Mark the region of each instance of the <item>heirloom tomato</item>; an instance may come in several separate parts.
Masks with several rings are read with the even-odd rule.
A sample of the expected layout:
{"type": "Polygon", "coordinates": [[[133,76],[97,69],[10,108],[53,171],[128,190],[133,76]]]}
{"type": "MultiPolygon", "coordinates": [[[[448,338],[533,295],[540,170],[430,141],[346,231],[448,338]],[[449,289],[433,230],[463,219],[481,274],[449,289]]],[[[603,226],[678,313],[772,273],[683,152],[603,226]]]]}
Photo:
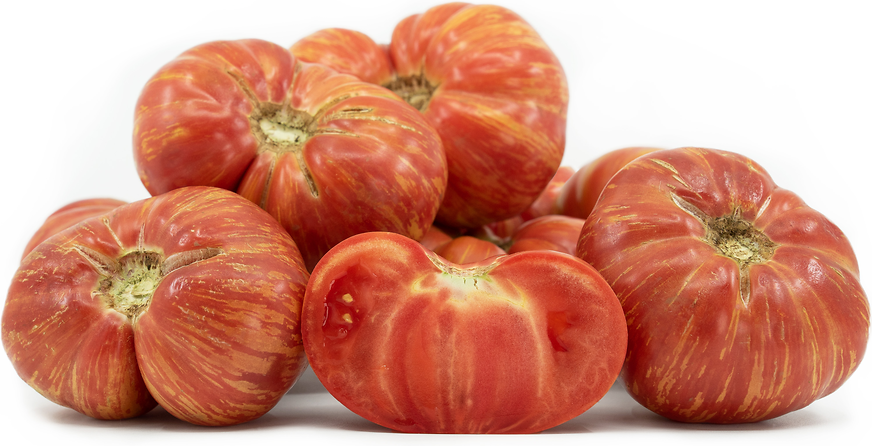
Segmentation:
{"type": "Polygon", "coordinates": [[[216,188],[190,187],[118,207],[69,228],[43,241],[24,259],[11,284],[2,317],[2,343],[19,376],[42,395],[56,403],[100,419],[123,419],[143,414],[159,404],[179,419],[202,425],[231,425],[257,418],[272,408],[294,383],[307,364],[302,344],[299,316],[308,275],[295,244],[278,223],[263,210],[234,193],[216,188]]]}
{"type": "Polygon", "coordinates": [[[581,230],[577,255],[598,269],[611,285],[622,304],[629,328],[629,343],[622,379],[629,393],[647,408],[671,419],[689,422],[734,423],[764,420],[797,410],[836,390],[854,372],[863,357],[868,340],[869,302],[860,285],[857,260],[846,237],[835,225],[803,202],[796,194],[778,187],[760,165],[742,155],[709,149],[685,148],[652,152],[628,164],[613,177],[581,230]]]}
{"type": "Polygon", "coordinates": [[[615,173],[627,164],[640,156],[660,149],[648,147],[628,147],[611,151],[583,166],[568,179],[564,184],[555,200],[554,207],[554,213],[585,219],[587,218],[609,180],[615,173]]]}
{"type": "Polygon", "coordinates": [[[440,247],[449,242],[453,239],[453,237],[438,227],[434,225],[429,228],[429,229],[419,241],[423,246],[432,251],[436,251],[440,247]]]}
{"type": "Polygon", "coordinates": [[[434,252],[452,263],[461,264],[472,263],[484,260],[493,256],[506,254],[506,251],[492,242],[480,239],[475,237],[464,235],[453,239],[438,247],[434,252]]]}
{"type": "Polygon", "coordinates": [[[77,201],[66,205],[56,211],[50,215],[39,229],[34,234],[27,244],[22,255],[22,260],[40,243],[55,234],[88,218],[103,214],[127,202],[109,198],[91,198],[77,201]]]}
{"type": "Polygon", "coordinates": [[[560,194],[565,184],[573,175],[575,171],[571,166],[560,166],[545,188],[531,205],[519,215],[524,222],[543,216],[556,214],[556,201],[560,194]]]}
{"type": "Polygon", "coordinates": [[[578,240],[585,220],[561,215],[546,215],[528,221],[521,225],[512,236],[508,252],[511,253],[534,250],[551,250],[573,255],[575,254],[578,240]]]}
{"type": "Polygon", "coordinates": [[[313,371],[332,395],[353,412],[380,425],[403,432],[453,433],[527,433],[545,430],[583,413],[605,394],[618,376],[625,355],[627,327],[618,301],[609,286],[591,266],[575,257],[550,251],[537,251],[492,257],[482,262],[460,265],[449,262],[410,239],[391,233],[366,233],[349,238],[332,249],[314,269],[306,293],[302,317],[304,343],[313,371]]]}
{"type": "Polygon", "coordinates": [[[510,245],[515,231],[524,223],[524,219],[519,215],[510,218],[487,224],[477,228],[467,231],[470,235],[490,242],[502,247],[506,247],[510,245]]]}
{"type": "Polygon", "coordinates": [[[143,88],[135,112],[134,152],[139,174],[148,191],[156,195],[182,186],[197,185],[215,186],[233,190],[267,210],[287,230],[298,245],[309,270],[332,245],[353,234],[375,230],[397,232],[419,240],[432,223],[446,188],[447,172],[445,153],[438,135],[417,110],[386,89],[319,65],[300,62],[285,48],[260,40],[210,42],[190,49],[160,69],[143,88]]]}
{"type": "MultiPolygon", "coordinates": [[[[556,200],[560,193],[564,184],[574,174],[574,169],[568,166],[561,166],[535,201],[525,210],[521,214],[502,220],[484,225],[471,231],[472,235],[487,240],[504,248],[513,244],[512,237],[522,224],[539,217],[556,213],[556,200]]],[[[560,250],[569,254],[574,254],[574,240],[573,249],[569,251],[560,250]]]]}
{"type": "Polygon", "coordinates": [[[301,60],[323,64],[392,90],[420,111],[439,133],[446,150],[449,172],[448,187],[436,221],[449,226],[472,228],[511,217],[524,211],[538,196],[558,169],[564,150],[568,98],[567,79],[557,58],[531,26],[515,13],[500,6],[447,3],[406,18],[396,26],[387,49],[360,32],[341,29],[325,29],[304,38],[293,45],[290,50],[301,60]]]}
{"type": "Polygon", "coordinates": [[[562,215],[545,215],[519,224],[521,218],[503,220],[500,225],[490,224],[470,232],[471,235],[457,234],[454,238],[434,225],[420,243],[451,262],[460,264],[480,261],[495,255],[535,250],[550,250],[572,255],[576,253],[576,245],[585,220],[562,215]]]}

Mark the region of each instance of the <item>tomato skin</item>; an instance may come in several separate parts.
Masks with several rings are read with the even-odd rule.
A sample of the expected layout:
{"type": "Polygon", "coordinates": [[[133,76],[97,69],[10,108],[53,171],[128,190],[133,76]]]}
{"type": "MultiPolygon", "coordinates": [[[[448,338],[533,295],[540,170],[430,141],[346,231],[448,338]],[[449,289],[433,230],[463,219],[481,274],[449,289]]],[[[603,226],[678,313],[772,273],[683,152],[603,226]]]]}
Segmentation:
{"type": "Polygon", "coordinates": [[[473,231],[468,235],[456,234],[455,238],[433,226],[420,244],[452,262],[461,264],[479,261],[495,255],[536,250],[550,250],[572,255],[576,254],[576,246],[585,220],[562,215],[544,215],[522,222],[521,216],[486,225],[473,231]]]}
{"type": "Polygon", "coordinates": [[[323,64],[399,92],[405,91],[402,83],[412,78],[424,93],[409,93],[407,100],[417,107],[439,133],[449,161],[449,178],[445,196],[436,219],[445,226],[474,228],[517,215],[530,206],[558,169],[564,151],[568,91],[566,77],[557,58],[528,23],[511,11],[498,6],[449,3],[403,19],[393,31],[388,60],[382,57],[382,48],[363,34],[345,30],[325,30],[300,40],[290,50],[302,60],[323,64]]]}
{"type": "Polygon", "coordinates": [[[628,353],[621,379],[632,396],[650,410],[672,419],[687,422],[736,423],[770,419],[801,408],[836,390],[854,371],[864,356],[869,330],[869,302],[860,284],[856,256],[842,231],[792,193],[777,187],[762,167],[742,155],[708,149],[684,148],[650,153],[630,163],[613,177],[583,228],[576,254],[598,269],[614,289],[623,307],[629,327],[628,353]],[[739,220],[733,228],[746,239],[721,236],[717,225],[739,220]]]}
{"type": "Polygon", "coordinates": [[[318,31],[293,45],[290,50],[298,60],[321,63],[341,73],[353,74],[364,82],[380,85],[388,84],[393,76],[393,68],[388,51],[362,32],[338,28],[331,28],[318,31]]]}
{"type": "Polygon", "coordinates": [[[529,433],[551,428],[584,412],[603,396],[617,378],[625,353],[626,324],[612,290],[590,266],[569,255],[543,251],[493,257],[483,262],[464,265],[451,264],[407,237],[386,233],[368,233],[352,237],[332,249],[312,272],[303,307],[303,340],[313,370],[333,396],[352,411],[377,424],[403,432],[453,433],[529,433]]]}
{"type": "Polygon", "coordinates": [[[526,221],[520,214],[510,218],[487,224],[472,230],[470,234],[476,237],[493,243],[502,247],[507,247],[511,245],[512,241],[512,237],[517,229],[526,221]]]}
{"type": "Polygon", "coordinates": [[[521,225],[512,236],[511,245],[508,250],[510,254],[518,252],[534,250],[551,250],[572,255],[576,252],[577,243],[584,223],[583,219],[559,215],[545,215],[528,221],[521,225]]]}
{"type": "Polygon", "coordinates": [[[125,201],[109,198],[93,198],[75,201],[62,207],[50,215],[43,224],[34,234],[27,244],[22,255],[22,260],[40,243],[55,234],[88,218],[95,216],[100,215],[126,203],[125,201]]]}
{"type": "Polygon", "coordinates": [[[180,187],[194,185],[213,186],[233,190],[269,211],[295,239],[309,270],[333,244],[356,233],[376,230],[396,232],[419,240],[432,223],[444,194],[448,174],[444,150],[437,133],[416,110],[386,89],[334,71],[323,66],[300,62],[285,48],[260,40],[210,42],[190,49],[160,69],[143,88],[135,110],[134,155],[142,182],[153,196],[180,187]]]}
{"type": "Polygon", "coordinates": [[[546,187],[532,204],[525,210],[520,215],[524,222],[543,216],[548,215],[558,214],[556,207],[556,202],[565,184],[573,175],[576,171],[570,166],[560,166],[546,187]]]}
{"type": "Polygon", "coordinates": [[[656,151],[661,149],[649,147],[628,147],[611,151],[583,166],[569,178],[561,189],[554,203],[554,213],[585,219],[589,216],[601,193],[612,176],[631,161],[643,155],[656,151]]]}
{"type": "Polygon", "coordinates": [[[451,242],[453,240],[452,236],[447,233],[435,225],[430,227],[426,234],[419,241],[424,247],[434,252],[447,243],[451,242]]]}
{"type": "MultiPolygon", "coordinates": [[[[490,223],[474,229],[471,233],[475,236],[492,242],[502,247],[508,247],[513,243],[512,237],[522,224],[539,217],[558,213],[556,207],[556,201],[565,183],[574,174],[574,169],[569,166],[561,166],[546,187],[529,207],[521,213],[510,218],[490,223]]],[[[570,254],[574,254],[574,248],[570,251],[559,250],[570,254]]]]}
{"type": "Polygon", "coordinates": [[[307,366],[301,338],[299,315],[308,274],[293,241],[274,219],[250,202],[227,190],[194,186],[122,206],[69,228],[44,241],[23,261],[12,282],[2,317],[2,343],[19,376],[49,400],[98,419],[122,419],[144,414],[158,403],[173,415],[188,422],[205,425],[233,425],[259,417],[273,407],[307,366]],[[142,255],[160,258],[159,279],[127,283],[113,281],[125,277],[124,259],[142,255]],[[117,282],[122,293],[137,293],[140,286],[155,284],[149,299],[128,307],[112,296],[117,282]]]}
{"type": "Polygon", "coordinates": [[[461,236],[451,240],[440,246],[434,252],[452,263],[461,264],[473,263],[481,261],[494,256],[507,254],[505,250],[491,242],[470,236],[461,236]]]}

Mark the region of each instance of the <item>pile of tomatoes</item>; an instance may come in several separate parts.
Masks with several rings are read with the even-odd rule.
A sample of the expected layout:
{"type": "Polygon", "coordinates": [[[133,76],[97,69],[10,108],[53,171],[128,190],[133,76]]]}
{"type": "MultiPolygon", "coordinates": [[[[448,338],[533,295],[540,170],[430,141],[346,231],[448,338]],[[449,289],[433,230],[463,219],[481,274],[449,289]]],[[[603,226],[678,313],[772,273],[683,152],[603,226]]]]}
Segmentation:
{"type": "Polygon", "coordinates": [[[2,320],[2,343],[19,376],[48,399],[98,419],[118,419],[139,416],[159,404],[179,419],[202,425],[231,425],[255,419],[273,408],[309,364],[328,391],[345,406],[368,420],[398,431],[440,433],[523,433],[543,431],[578,416],[602,398],[618,378],[639,404],[679,422],[737,423],[764,420],[797,410],[836,390],[858,368],[868,340],[869,307],[851,245],[838,228],[791,193],[776,186],[762,166],[738,154],[711,149],[634,147],[613,151],[577,170],[563,165],[568,89],[562,66],[542,39],[519,15],[499,6],[448,3],[406,18],[395,27],[390,44],[381,46],[362,33],[340,29],[321,30],[287,48],[261,40],[220,41],[197,45],[163,66],[146,84],[135,107],[134,154],[140,178],[153,197],[132,204],[100,198],[74,203],[55,212],[31,239],[9,292],[2,320]]]}

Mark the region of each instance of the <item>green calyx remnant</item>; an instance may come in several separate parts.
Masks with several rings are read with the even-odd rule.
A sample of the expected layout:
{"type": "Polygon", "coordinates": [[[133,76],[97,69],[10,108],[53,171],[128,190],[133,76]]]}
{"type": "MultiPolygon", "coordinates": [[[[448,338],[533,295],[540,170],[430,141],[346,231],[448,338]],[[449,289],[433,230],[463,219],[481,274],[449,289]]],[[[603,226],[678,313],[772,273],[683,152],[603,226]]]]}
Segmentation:
{"type": "Polygon", "coordinates": [[[209,247],[175,253],[166,258],[160,253],[139,248],[114,259],[91,248],[79,245],[73,247],[94,269],[102,278],[93,293],[101,298],[106,306],[126,316],[134,321],[147,309],[156,290],[164,277],[176,270],[211,258],[224,253],[221,248],[209,247]]]}
{"type": "Polygon", "coordinates": [[[422,74],[405,77],[398,77],[383,86],[391,90],[399,96],[406,102],[420,111],[424,111],[428,105],[437,86],[431,85],[423,73],[422,74]]]}
{"type": "Polygon", "coordinates": [[[147,251],[134,251],[118,259],[118,273],[104,279],[103,288],[110,306],[117,311],[131,318],[138,316],[148,305],[155,290],[163,277],[162,268],[162,257],[159,253],[147,251]]]}
{"type": "Polygon", "coordinates": [[[741,214],[741,208],[737,207],[730,215],[718,217],[711,217],[694,205],[677,195],[672,194],[673,202],[681,209],[697,218],[704,226],[706,230],[704,241],[716,249],[723,255],[732,259],[742,267],[746,267],[752,264],[762,263],[772,258],[777,246],[770,238],[754,227],[752,223],[744,219],[741,214]]]}
{"type": "MultiPolygon", "coordinates": [[[[280,104],[268,103],[260,103],[249,118],[251,131],[258,141],[258,153],[271,152],[275,154],[289,154],[295,157],[303,177],[306,181],[313,196],[317,198],[319,194],[317,186],[304,158],[302,148],[307,141],[319,132],[317,128],[316,119],[306,112],[285,107],[280,104]]],[[[271,183],[277,160],[273,157],[267,173],[259,205],[266,208],[271,183]]]]}
{"type": "Polygon", "coordinates": [[[261,129],[265,134],[269,140],[277,144],[301,144],[309,138],[309,135],[301,129],[289,126],[279,122],[279,123],[271,121],[263,118],[259,123],[261,129]]]}
{"type": "Polygon", "coordinates": [[[751,265],[763,263],[769,260],[773,257],[778,245],[762,232],[755,228],[752,223],[742,217],[740,207],[736,207],[731,214],[719,217],[711,217],[694,205],[673,193],[672,198],[674,203],[681,209],[697,218],[705,226],[706,232],[703,240],[709,245],[718,250],[720,254],[733,260],[738,265],[739,279],[739,294],[746,307],[749,305],[751,292],[750,269],[751,265]]]}
{"type": "Polygon", "coordinates": [[[734,212],[735,214],[711,219],[707,223],[706,241],[711,245],[719,249],[722,254],[733,259],[741,266],[753,264],[762,263],[772,258],[777,245],[764,234],[755,228],[747,221],[743,219],[734,212]]]}
{"type": "Polygon", "coordinates": [[[307,141],[316,130],[312,128],[313,117],[303,111],[282,109],[278,104],[262,104],[256,116],[252,116],[252,128],[261,141],[261,147],[266,150],[270,150],[278,152],[292,151],[307,141]]]}

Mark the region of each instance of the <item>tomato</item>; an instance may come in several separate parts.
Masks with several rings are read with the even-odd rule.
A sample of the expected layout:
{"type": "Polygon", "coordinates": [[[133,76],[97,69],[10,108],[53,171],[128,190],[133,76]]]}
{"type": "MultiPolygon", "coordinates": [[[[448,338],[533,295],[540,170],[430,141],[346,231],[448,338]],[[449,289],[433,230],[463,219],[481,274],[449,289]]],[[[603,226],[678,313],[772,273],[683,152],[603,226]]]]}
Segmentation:
{"type": "Polygon", "coordinates": [[[528,221],[541,216],[557,214],[556,202],[565,184],[573,175],[575,171],[571,166],[560,166],[545,188],[531,205],[519,215],[524,222],[528,221]]]}
{"type": "Polygon", "coordinates": [[[738,154],[708,149],[684,148],[650,153],[628,164],[612,178],[583,227],[577,255],[598,269],[615,291],[623,307],[629,328],[628,352],[621,378],[630,394],[645,407],[671,419],[689,422],[734,423],[764,420],[797,410],[835,391],[854,372],[864,355],[869,331],[869,302],[860,284],[857,260],[847,238],[836,226],[793,193],[778,187],[760,164],[738,154]]]}
{"type": "Polygon", "coordinates": [[[573,255],[576,251],[576,246],[585,220],[561,215],[545,215],[526,222],[517,229],[512,237],[508,253],[513,253],[534,250],[551,250],[573,255]]]}
{"type": "Polygon", "coordinates": [[[88,218],[105,213],[127,202],[109,198],[93,198],[73,202],[62,207],[50,215],[43,224],[30,239],[25,248],[22,256],[22,260],[39,244],[51,236],[67,228],[88,218]]]}
{"type": "Polygon", "coordinates": [[[560,215],[544,215],[522,223],[521,216],[485,226],[469,232],[470,235],[458,234],[450,235],[434,225],[420,244],[450,261],[461,264],[479,261],[495,255],[535,250],[550,250],[572,255],[576,254],[576,247],[584,221],[583,219],[560,215]]]}
{"type": "Polygon", "coordinates": [[[313,371],[336,399],[357,414],[380,425],[403,432],[456,433],[513,433],[536,432],[553,427],[584,412],[605,394],[619,374],[626,347],[626,323],[614,293],[593,268],[575,257],[545,250],[493,257],[483,262],[464,265],[449,263],[411,239],[388,233],[366,233],[349,238],[332,249],[312,272],[303,307],[303,340],[313,371]]]}
{"type": "Polygon", "coordinates": [[[453,239],[435,249],[434,252],[452,263],[462,264],[478,262],[497,255],[503,255],[507,252],[492,242],[480,239],[475,237],[463,235],[453,239]]]}
{"type": "MultiPolygon", "coordinates": [[[[518,215],[473,229],[470,233],[474,236],[506,248],[513,243],[512,237],[522,224],[539,217],[556,213],[556,201],[566,181],[573,175],[574,169],[568,166],[561,166],[538,197],[528,208],[518,215]]],[[[569,251],[560,250],[569,254],[574,254],[575,241],[572,242],[573,249],[569,251]]]]}
{"type": "MultiPolygon", "coordinates": [[[[523,223],[502,243],[498,243],[491,237],[479,238],[477,233],[476,236],[462,235],[452,239],[446,233],[442,233],[448,240],[440,243],[433,251],[452,263],[463,264],[478,262],[493,256],[536,250],[549,250],[574,255],[584,220],[560,215],[545,215],[523,223]]],[[[429,249],[428,244],[421,243],[429,249]]]]}
{"type": "Polygon", "coordinates": [[[190,187],[115,208],[102,215],[88,219],[47,239],[25,258],[12,281],[2,317],[2,343],[18,375],[41,394],[56,403],[100,419],[123,419],[143,414],[158,404],[180,419],[203,425],[231,425],[257,418],[272,408],[294,383],[307,364],[302,344],[299,316],[308,275],[294,242],[272,217],[252,203],[231,192],[216,188],[190,187]]]}
{"type": "Polygon", "coordinates": [[[568,98],[567,79],[557,58],[531,26],[515,13],[499,6],[447,3],[403,19],[395,28],[387,51],[361,32],[338,29],[321,30],[295,43],[290,50],[301,60],[323,64],[393,90],[420,111],[437,130],[445,147],[449,170],[448,188],[437,216],[437,222],[448,226],[472,228],[518,215],[534,201],[558,169],[564,150],[568,98]]]}
{"type": "Polygon", "coordinates": [[[466,232],[473,236],[488,241],[497,245],[507,247],[511,245],[512,237],[515,232],[525,221],[521,215],[517,215],[513,217],[484,225],[466,232]]]}
{"type": "Polygon", "coordinates": [[[436,251],[440,247],[453,240],[452,236],[447,233],[438,227],[434,225],[429,228],[429,229],[419,241],[423,246],[432,251],[436,251]]]}
{"type": "Polygon", "coordinates": [[[332,245],[355,233],[378,230],[396,232],[419,240],[432,223],[446,188],[447,174],[445,154],[438,134],[416,110],[386,89],[334,71],[323,66],[299,62],[286,48],[260,40],[210,42],[190,49],[160,69],[144,87],[135,109],[134,154],[139,174],[145,186],[154,196],[182,186],[199,185],[214,186],[233,190],[270,212],[296,240],[309,270],[332,245]]]}
{"type": "Polygon", "coordinates": [[[611,151],[583,166],[569,178],[561,189],[558,196],[555,200],[553,213],[586,219],[596,203],[598,198],[612,176],[627,164],[642,155],[656,151],[661,149],[647,147],[629,147],[611,151]]]}

